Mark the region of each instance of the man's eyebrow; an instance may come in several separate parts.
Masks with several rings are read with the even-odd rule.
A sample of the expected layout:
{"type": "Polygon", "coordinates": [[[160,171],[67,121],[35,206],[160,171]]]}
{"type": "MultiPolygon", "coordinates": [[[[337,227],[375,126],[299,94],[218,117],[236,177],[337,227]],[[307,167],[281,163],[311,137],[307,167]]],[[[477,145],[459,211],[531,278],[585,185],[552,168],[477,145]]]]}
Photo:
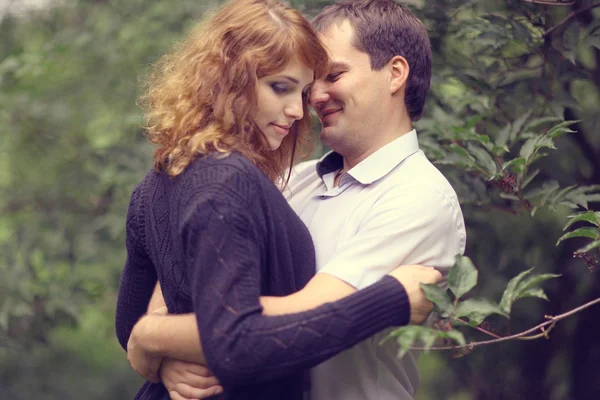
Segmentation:
{"type": "Polygon", "coordinates": [[[330,70],[339,69],[346,69],[348,68],[348,64],[341,62],[334,61],[329,64],[329,68],[330,70]]]}

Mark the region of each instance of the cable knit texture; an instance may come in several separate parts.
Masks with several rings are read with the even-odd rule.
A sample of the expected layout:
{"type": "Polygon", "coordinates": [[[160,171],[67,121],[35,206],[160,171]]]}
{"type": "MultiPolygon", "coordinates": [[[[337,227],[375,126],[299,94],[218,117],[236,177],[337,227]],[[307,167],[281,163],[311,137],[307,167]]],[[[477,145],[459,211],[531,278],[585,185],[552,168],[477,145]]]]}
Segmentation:
{"type": "MultiPolygon", "coordinates": [[[[406,324],[410,316],[407,296],[402,286],[391,276],[342,300],[306,312],[275,317],[263,316],[259,296],[284,296],[300,290],[315,272],[315,256],[310,234],[273,183],[245,157],[235,153],[225,157],[210,156],[197,159],[177,178],[171,179],[166,174],[150,171],[133,192],[127,216],[127,257],[119,292],[116,317],[117,337],[125,350],[133,325],[144,314],[157,278],[161,283],[164,297],[171,314],[195,312],[208,366],[224,386],[225,392],[218,399],[301,399],[304,373],[309,368],[387,327],[406,324]]],[[[141,399],[169,399],[163,385],[146,383],[135,397],[141,399]]]]}

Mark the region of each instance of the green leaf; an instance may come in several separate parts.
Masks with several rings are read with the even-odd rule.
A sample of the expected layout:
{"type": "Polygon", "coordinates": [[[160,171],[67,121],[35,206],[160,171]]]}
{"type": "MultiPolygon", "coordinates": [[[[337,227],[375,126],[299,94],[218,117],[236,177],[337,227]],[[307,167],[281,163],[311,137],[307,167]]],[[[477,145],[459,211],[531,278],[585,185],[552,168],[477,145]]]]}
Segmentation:
{"type": "Polygon", "coordinates": [[[556,149],[553,142],[552,138],[544,135],[533,137],[527,140],[523,145],[520,152],[520,157],[530,160],[537,150],[541,148],[547,148],[556,149]]]}
{"type": "Polygon", "coordinates": [[[520,281],[517,287],[517,292],[519,292],[516,298],[521,298],[523,293],[533,288],[537,287],[547,280],[557,278],[561,276],[560,274],[552,274],[546,273],[548,274],[539,274],[526,277],[520,281]]]}
{"type": "Polygon", "coordinates": [[[468,150],[471,154],[475,156],[478,165],[480,165],[488,174],[488,179],[493,179],[497,172],[497,166],[491,155],[484,149],[478,146],[468,143],[468,150]]]}
{"type": "Polygon", "coordinates": [[[557,193],[554,196],[550,201],[551,205],[555,205],[560,202],[563,198],[567,196],[569,192],[575,188],[576,188],[576,185],[572,185],[562,189],[557,193]]]}
{"type": "Polygon", "coordinates": [[[520,201],[519,197],[513,194],[502,192],[498,194],[500,198],[516,201],[520,201]]]}
{"type": "Polygon", "coordinates": [[[564,240],[577,237],[585,237],[597,240],[600,239],[600,230],[597,228],[583,227],[567,233],[563,235],[557,240],[556,245],[560,244],[564,240]]]}
{"type": "Polygon", "coordinates": [[[518,299],[519,298],[520,299],[529,297],[533,297],[542,299],[548,301],[548,299],[544,292],[541,288],[531,288],[520,292],[518,299]]]}
{"type": "Polygon", "coordinates": [[[501,170],[503,171],[509,168],[514,172],[521,172],[527,161],[525,158],[516,158],[511,160],[504,163],[503,164],[501,170]]]}
{"type": "Polygon", "coordinates": [[[512,129],[512,125],[509,123],[506,125],[499,131],[495,141],[496,145],[501,148],[505,148],[510,137],[510,133],[512,129]]]}
{"type": "Polygon", "coordinates": [[[531,33],[527,27],[523,25],[520,21],[510,18],[510,22],[513,28],[515,35],[518,39],[523,41],[528,43],[531,39],[531,33]]]}
{"type": "Polygon", "coordinates": [[[472,164],[476,161],[475,160],[468,152],[464,147],[459,146],[455,144],[451,144],[453,145],[450,145],[450,150],[454,153],[460,156],[462,159],[467,160],[472,164]]]}
{"type": "Polygon", "coordinates": [[[469,325],[473,326],[477,326],[481,324],[485,318],[492,314],[498,314],[508,318],[508,315],[501,309],[499,305],[488,299],[482,298],[476,298],[474,299],[469,299],[459,303],[456,308],[454,314],[457,317],[467,317],[469,320],[469,325]]]}
{"type": "Polygon", "coordinates": [[[522,188],[523,189],[527,187],[535,177],[539,174],[540,170],[541,169],[536,169],[535,171],[531,172],[529,172],[527,176],[524,180],[521,186],[522,188]]]}
{"type": "Polygon", "coordinates": [[[561,121],[563,121],[563,118],[555,116],[549,116],[547,117],[537,118],[530,121],[527,125],[524,130],[527,131],[533,131],[538,127],[547,123],[561,121]]]}
{"type": "Polygon", "coordinates": [[[520,153],[520,158],[522,158],[526,160],[529,160],[533,154],[535,150],[535,147],[537,143],[537,137],[534,137],[529,139],[525,142],[521,148],[520,153]]]}
{"type": "Polygon", "coordinates": [[[504,154],[505,153],[509,153],[510,151],[510,149],[505,145],[502,146],[494,145],[491,147],[491,151],[497,156],[500,156],[504,154]]]}
{"type": "Polygon", "coordinates": [[[430,328],[428,328],[421,326],[404,326],[393,331],[380,341],[381,344],[390,339],[395,338],[400,348],[398,355],[399,358],[403,357],[410,348],[414,346],[417,341],[421,338],[423,341],[425,347],[430,348],[435,340],[438,333],[430,328]]]}
{"type": "Polygon", "coordinates": [[[503,294],[502,298],[500,302],[500,307],[506,314],[510,315],[511,308],[516,296],[518,293],[518,286],[525,276],[529,274],[533,269],[532,267],[531,269],[524,271],[515,277],[510,280],[503,294]]]}
{"type": "Polygon", "coordinates": [[[571,63],[575,64],[576,51],[579,40],[581,29],[580,24],[576,21],[571,23],[570,23],[563,33],[563,44],[566,50],[562,53],[571,61],[571,63]]]}
{"type": "Polygon", "coordinates": [[[596,49],[600,49],[600,35],[588,35],[583,41],[584,44],[588,46],[592,46],[598,48],[596,49]]]}
{"type": "Polygon", "coordinates": [[[551,138],[555,138],[565,133],[572,133],[576,132],[568,128],[568,127],[576,123],[581,122],[581,120],[567,120],[569,121],[564,121],[554,126],[548,130],[547,135],[551,138]]]}
{"type": "Polygon", "coordinates": [[[549,194],[553,193],[560,187],[557,181],[552,180],[544,182],[541,188],[534,188],[527,191],[522,195],[526,199],[532,199],[540,196],[545,197],[549,196],[549,194]]]}
{"type": "Polygon", "coordinates": [[[416,327],[409,327],[398,335],[396,339],[399,346],[400,346],[400,350],[398,354],[398,358],[402,358],[406,353],[414,344],[418,338],[418,329],[413,328],[423,328],[415,326],[416,327]]]}
{"type": "Polygon", "coordinates": [[[480,17],[490,22],[495,25],[500,25],[498,26],[504,27],[506,26],[507,20],[502,16],[490,14],[480,17]]]}
{"type": "Polygon", "coordinates": [[[463,334],[459,331],[453,329],[445,332],[439,331],[438,333],[439,337],[446,338],[453,340],[459,345],[461,346],[465,346],[466,345],[466,341],[463,334]]]}
{"type": "Polygon", "coordinates": [[[426,297],[431,301],[438,306],[439,310],[444,314],[451,311],[453,305],[445,290],[434,284],[421,284],[420,286],[424,292],[426,297]]]}
{"type": "Polygon", "coordinates": [[[600,201],[600,193],[597,192],[600,190],[600,185],[591,185],[589,186],[579,186],[574,189],[567,194],[564,199],[562,199],[560,204],[569,204],[566,202],[571,202],[581,206],[582,207],[588,209],[588,202],[593,202],[600,201]]]}
{"type": "Polygon", "coordinates": [[[519,118],[515,120],[512,126],[509,136],[511,142],[514,142],[518,136],[522,131],[523,127],[528,119],[530,118],[533,113],[533,109],[531,109],[526,112],[522,114],[519,118]]]}
{"type": "MultiPolygon", "coordinates": [[[[465,127],[470,129],[472,128],[483,119],[483,115],[474,115],[466,120],[465,123],[465,127]]],[[[478,135],[476,136],[480,136],[482,141],[487,142],[485,143],[489,142],[489,137],[486,135],[478,135]]]]}
{"type": "Polygon", "coordinates": [[[457,255],[455,259],[456,261],[453,267],[450,269],[448,277],[448,286],[456,298],[459,298],[471,290],[477,283],[478,272],[469,257],[457,255]]]}
{"type": "Polygon", "coordinates": [[[534,269],[532,268],[518,275],[509,282],[501,300],[500,305],[503,311],[509,314],[513,304],[516,300],[528,297],[536,297],[548,300],[547,299],[542,289],[538,287],[541,284],[547,280],[559,277],[561,275],[555,274],[540,274],[527,277],[527,275],[534,269]]]}
{"type": "Polygon", "coordinates": [[[597,240],[581,248],[576,251],[578,253],[585,253],[590,251],[596,248],[600,248],[600,240],[597,240]]]}
{"type": "Polygon", "coordinates": [[[558,182],[554,181],[544,182],[542,189],[543,189],[543,194],[540,200],[540,205],[543,206],[547,203],[547,201],[550,197],[552,195],[559,189],[559,185],[558,182]]]}

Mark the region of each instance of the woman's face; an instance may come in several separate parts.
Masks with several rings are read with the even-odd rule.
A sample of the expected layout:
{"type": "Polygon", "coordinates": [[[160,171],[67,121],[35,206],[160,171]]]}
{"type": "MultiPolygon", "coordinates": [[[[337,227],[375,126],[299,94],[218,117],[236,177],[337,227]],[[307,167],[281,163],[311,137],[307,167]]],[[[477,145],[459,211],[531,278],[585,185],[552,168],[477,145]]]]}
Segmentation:
{"type": "Polygon", "coordinates": [[[267,139],[272,150],[276,150],[280,145],[284,137],[288,134],[293,123],[303,117],[303,97],[313,80],[314,72],[295,57],[286,65],[284,69],[275,74],[262,77],[258,80],[257,91],[257,113],[255,117],[255,122],[267,139]]]}

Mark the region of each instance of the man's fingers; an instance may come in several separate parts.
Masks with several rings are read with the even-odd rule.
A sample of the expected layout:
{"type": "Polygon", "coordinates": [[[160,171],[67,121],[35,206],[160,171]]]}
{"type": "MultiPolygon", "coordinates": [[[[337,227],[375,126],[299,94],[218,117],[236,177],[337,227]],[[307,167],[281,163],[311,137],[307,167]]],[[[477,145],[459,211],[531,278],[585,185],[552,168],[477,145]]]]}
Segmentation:
{"type": "Polygon", "coordinates": [[[200,388],[193,387],[187,384],[181,383],[176,385],[175,391],[184,398],[193,399],[203,399],[219,394],[223,392],[223,388],[221,386],[217,385],[202,389],[200,388]]]}
{"type": "Polygon", "coordinates": [[[173,390],[168,392],[171,399],[172,400],[195,400],[197,399],[188,398],[184,397],[177,392],[173,390]]]}
{"type": "Polygon", "coordinates": [[[207,389],[220,384],[217,378],[213,376],[207,377],[200,376],[192,374],[187,374],[181,378],[181,382],[193,387],[200,389],[207,389]]]}
{"type": "Polygon", "coordinates": [[[186,370],[191,373],[197,375],[204,377],[214,376],[211,372],[205,365],[193,363],[186,363],[186,370]]]}

